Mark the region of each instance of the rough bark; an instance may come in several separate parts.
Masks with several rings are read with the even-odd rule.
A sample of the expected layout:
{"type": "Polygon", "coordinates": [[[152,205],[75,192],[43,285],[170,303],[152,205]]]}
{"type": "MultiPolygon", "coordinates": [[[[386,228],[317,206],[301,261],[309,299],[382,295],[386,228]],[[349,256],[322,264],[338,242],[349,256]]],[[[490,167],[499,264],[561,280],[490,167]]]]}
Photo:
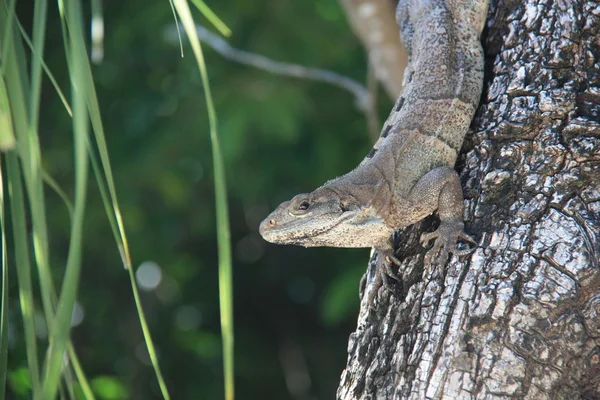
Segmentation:
{"type": "MultiPolygon", "coordinates": [[[[397,256],[403,261],[398,270],[401,281],[389,280],[389,290],[380,291],[376,310],[369,309],[363,296],[357,329],[349,338],[347,367],[343,370],[337,399],[600,399],[600,112],[600,2],[587,0],[514,0],[492,6],[484,45],[488,59],[485,92],[458,164],[466,196],[466,230],[476,237],[479,244],[471,255],[450,260],[443,274],[422,264],[425,250],[417,241],[422,232],[433,230],[438,218],[432,217],[396,236],[397,256]]],[[[374,253],[368,270],[366,293],[374,282],[374,253]]]]}
{"type": "Polygon", "coordinates": [[[407,55],[401,42],[398,27],[395,20],[395,5],[398,1],[386,0],[339,0],[343,7],[354,31],[365,47],[369,57],[369,63],[373,68],[376,78],[381,82],[387,93],[393,99],[397,99],[400,94],[402,86],[403,73],[408,61],[407,55]]]}

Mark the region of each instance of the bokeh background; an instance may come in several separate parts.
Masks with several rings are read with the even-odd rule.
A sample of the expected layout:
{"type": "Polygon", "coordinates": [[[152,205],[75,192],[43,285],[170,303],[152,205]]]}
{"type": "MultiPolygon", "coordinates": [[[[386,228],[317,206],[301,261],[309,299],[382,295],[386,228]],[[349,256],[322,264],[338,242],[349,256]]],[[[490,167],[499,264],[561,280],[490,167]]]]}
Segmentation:
{"type": "MultiPolygon", "coordinates": [[[[236,393],[239,399],[333,399],[345,361],[348,336],[355,328],[358,305],[358,285],[368,259],[369,249],[308,249],[267,244],[258,233],[258,223],[280,202],[310,190],[356,166],[371,146],[366,120],[349,92],[328,84],[276,75],[229,61],[204,45],[219,122],[219,131],[227,169],[234,267],[236,393]]],[[[118,193],[143,302],[168,386],[173,399],[223,399],[212,162],[206,108],[198,70],[190,48],[184,40],[185,57],[181,59],[178,46],[165,38],[174,21],[168,1],[131,0],[104,2],[105,33],[104,60],[93,69],[118,193]]],[[[126,271],[122,266],[97,188],[90,177],[82,276],[72,330],[73,342],[99,399],[160,399],[155,377],[148,359],[126,271]]],[[[206,2],[234,32],[228,42],[237,48],[287,62],[327,69],[366,83],[367,63],[363,48],[351,29],[337,0],[223,0],[206,2]]],[[[48,81],[44,84],[40,131],[45,168],[68,193],[72,193],[73,177],[71,122],[48,81]]],[[[10,275],[11,310],[8,399],[28,399],[27,369],[14,268],[10,275]]],[[[67,210],[56,194],[46,189],[54,280],[60,283],[68,249],[69,222],[67,210]]],[[[69,90],[57,7],[51,2],[45,59],[64,90],[69,90]]],[[[18,2],[18,12],[26,27],[32,22],[29,2],[18,2]]],[[[381,118],[392,104],[380,89],[378,105],[381,118]]],[[[40,328],[37,335],[42,342],[47,334],[40,328]]],[[[196,12],[197,22],[209,24],[196,12]]]]}

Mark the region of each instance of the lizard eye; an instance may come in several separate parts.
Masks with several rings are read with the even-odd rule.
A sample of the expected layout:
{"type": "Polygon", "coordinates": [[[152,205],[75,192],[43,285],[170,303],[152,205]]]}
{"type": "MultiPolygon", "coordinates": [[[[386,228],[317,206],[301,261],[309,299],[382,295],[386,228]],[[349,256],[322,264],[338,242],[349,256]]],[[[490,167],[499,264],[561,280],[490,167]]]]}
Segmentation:
{"type": "Polygon", "coordinates": [[[310,205],[308,201],[302,201],[298,207],[298,210],[304,211],[308,209],[310,205]]]}
{"type": "Polygon", "coordinates": [[[348,199],[342,199],[339,205],[342,212],[345,212],[350,211],[350,203],[348,199]]]}
{"type": "Polygon", "coordinates": [[[346,212],[350,210],[349,209],[345,203],[341,201],[339,205],[342,212],[346,212]]]}

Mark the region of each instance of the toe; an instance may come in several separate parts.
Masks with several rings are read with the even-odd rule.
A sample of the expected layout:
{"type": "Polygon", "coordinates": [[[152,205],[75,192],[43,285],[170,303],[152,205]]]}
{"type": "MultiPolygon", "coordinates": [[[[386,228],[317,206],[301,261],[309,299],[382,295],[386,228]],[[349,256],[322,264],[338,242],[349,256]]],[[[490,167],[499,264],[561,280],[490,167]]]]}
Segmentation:
{"type": "Polygon", "coordinates": [[[477,244],[477,242],[469,235],[464,232],[460,232],[459,234],[459,238],[468,242],[475,244],[477,244]]]}
{"type": "Polygon", "coordinates": [[[430,241],[439,237],[439,235],[436,230],[436,232],[426,233],[422,234],[420,240],[422,245],[426,245],[429,244],[430,241]]]}
{"type": "Polygon", "coordinates": [[[446,246],[444,242],[440,239],[439,239],[437,240],[436,240],[431,251],[433,255],[439,254],[440,251],[444,249],[445,249],[446,246]]]}
{"type": "Polygon", "coordinates": [[[462,256],[467,255],[471,253],[476,249],[474,248],[470,248],[466,249],[455,249],[452,253],[456,256],[462,256]]]}
{"type": "Polygon", "coordinates": [[[399,277],[394,272],[392,269],[392,267],[391,263],[386,262],[385,264],[384,262],[385,274],[386,274],[392,278],[398,281],[399,281],[399,277]]]}

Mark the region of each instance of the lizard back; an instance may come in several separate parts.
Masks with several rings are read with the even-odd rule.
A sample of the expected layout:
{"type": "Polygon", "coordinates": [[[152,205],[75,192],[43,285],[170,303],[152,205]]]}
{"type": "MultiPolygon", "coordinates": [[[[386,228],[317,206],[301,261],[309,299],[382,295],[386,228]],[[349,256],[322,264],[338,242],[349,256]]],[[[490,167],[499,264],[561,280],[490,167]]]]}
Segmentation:
{"type": "MultiPolygon", "coordinates": [[[[383,127],[380,138],[358,168],[348,174],[346,179],[355,180],[354,174],[364,176],[363,168],[370,169],[370,165],[377,164],[385,180],[391,183],[393,193],[406,193],[428,171],[441,166],[454,166],[459,151],[480,98],[483,78],[483,53],[479,37],[486,16],[480,1],[400,0],[397,17],[409,56],[403,91],[383,127]],[[416,31],[412,28],[417,22],[420,26],[416,31]],[[472,3],[472,7],[465,7],[465,3],[472,3]]],[[[344,176],[337,179],[346,180],[344,176]]]]}

